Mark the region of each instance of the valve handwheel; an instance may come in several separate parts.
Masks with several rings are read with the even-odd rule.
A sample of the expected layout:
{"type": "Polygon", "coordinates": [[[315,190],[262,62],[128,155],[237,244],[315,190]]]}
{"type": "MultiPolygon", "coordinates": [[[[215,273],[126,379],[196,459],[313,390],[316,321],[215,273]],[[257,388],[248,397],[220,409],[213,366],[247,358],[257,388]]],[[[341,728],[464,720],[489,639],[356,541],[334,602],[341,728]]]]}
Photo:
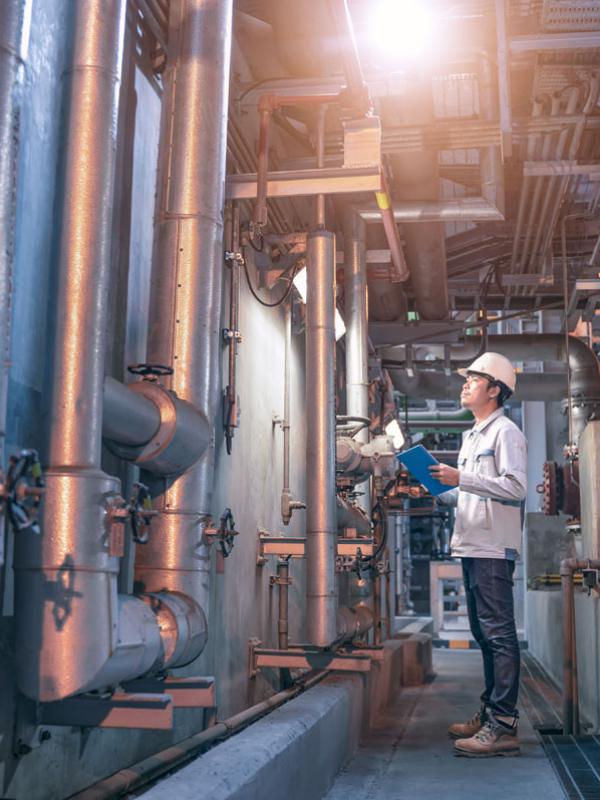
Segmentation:
{"type": "Polygon", "coordinates": [[[156,377],[162,377],[172,375],[174,371],[172,367],[161,364],[141,363],[139,364],[129,365],[127,369],[129,373],[145,377],[149,376],[156,377]]]}

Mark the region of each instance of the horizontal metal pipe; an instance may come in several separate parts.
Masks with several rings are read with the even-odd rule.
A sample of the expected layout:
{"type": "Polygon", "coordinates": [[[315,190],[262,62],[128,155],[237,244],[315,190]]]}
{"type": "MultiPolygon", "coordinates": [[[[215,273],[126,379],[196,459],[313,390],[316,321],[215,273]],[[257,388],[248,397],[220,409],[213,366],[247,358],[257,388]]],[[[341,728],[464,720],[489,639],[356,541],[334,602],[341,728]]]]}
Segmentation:
{"type": "Polygon", "coordinates": [[[160,411],[154,403],[140,394],[134,392],[125,385],[110,377],[106,377],[104,382],[102,432],[104,437],[111,439],[126,445],[139,446],[148,442],[158,430],[160,423],[160,411]]]}
{"type": "MultiPolygon", "coordinates": [[[[395,221],[405,223],[439,221],[443,222],[466,221],[482,222],[489,221],[503,221],[504,217],[500,210],[481,197],[434,201],[395,201],[393,207],[395,221]]],[[[358,212],[365,221],[370,223],[382,221],[381,211],[375,207],[359,208],[358,212]]]]}
{"type": "Polygon", "coordinates": [[[339,608],[337,612],[337,624],[338,642],[350,641],[364,635],[373,627],[375,620],[373,611],[362,602],[352,607],[343,606],[339,608]]]}
{"type": "Polygon", "coordinates": [[[136,790],[190,760],[219,739],[225,739],[318,683],[328,674],[325,670],[313,674],[299,683],[274,695],[267,699],[180,742],[104,779],[72,796],[71,800],[108,800],[136,790]]]}
{"type": "MultiPolygon", "coordinates": [[[[419,371],[415,376],[411,377],[404,372],[394,370],[389,372],[396,389],[409,396],[430,399],[457,399],[460,395],[464,380],[456,374],[447,377],[443,372],[431,371],[419,371]]],[[[566,374],[560,373],[531,374],[521,373],[518,377],[516,390],[513,396],[514,400],[534,400],[559,401],[565,397],[567,392],[566,374]]]]}

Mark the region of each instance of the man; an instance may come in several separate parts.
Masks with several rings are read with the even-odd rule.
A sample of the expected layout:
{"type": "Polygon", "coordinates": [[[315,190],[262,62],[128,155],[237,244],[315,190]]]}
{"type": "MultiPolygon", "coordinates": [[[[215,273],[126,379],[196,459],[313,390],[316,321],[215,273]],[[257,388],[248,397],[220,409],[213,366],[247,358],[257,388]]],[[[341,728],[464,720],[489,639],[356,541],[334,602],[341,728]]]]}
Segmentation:
{"type": "Polygon", "coordinates": [[[517,733],[517,701],[520,665],[520,654],[514,618],[512,579],[516,559],[521,548],[521,504],[526,495],[526,440],[516,425],[504,415],[503,404],[513,392],[516,384],[516,374],[512,365],[503,355],[487,352],[475,360],[468,369],[458,371],[466,379],[461,395],[461,405],[473,413],[475,425],[465,436],[459,455],[457,469],[441,464],[430,467],[432,474],[445,485],[459,487],[439,497],[444,502],[458,505],[451,545],[453,555],[461,558],[469,620],[472,634],[481,647],[484,668],[485,688],[481,696],[482,706],[468,722],[451,724],[448,733],[456,741],[454,747],[455,756],[479,757],[518,755],[520,751],[517,733]]]}

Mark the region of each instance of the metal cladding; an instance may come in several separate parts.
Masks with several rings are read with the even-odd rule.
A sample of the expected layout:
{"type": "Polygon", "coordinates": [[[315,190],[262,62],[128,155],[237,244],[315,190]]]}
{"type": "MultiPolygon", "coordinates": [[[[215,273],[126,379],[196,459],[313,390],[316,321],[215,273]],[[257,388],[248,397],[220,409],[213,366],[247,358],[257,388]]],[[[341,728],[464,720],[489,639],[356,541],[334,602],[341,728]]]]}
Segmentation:
{"type": "Polygon", "coordinates": [[[100,472],[103,373],[106,344],[106,306],[110,264],[110,239],[119,84],[126,3],[122,0],[84,0],[77,4],[72,67],[67,77],[70,83],[70,114],[68,120],[63,214],[54,334],[54,369],[51,395],[49,465],[41,516],[43,535],[38,537],[29,529],[17,538],[15,553],[18,681],[23,693],[40,700],[55,700],[82,690],[115,654],[118,642],[116,577],[119,559],[109,554],[109,503],[118,493],[119,483],[100,472]]]}
{"type": "Polygon", "coordinates": [[[335,480],[335,399],[334,376],[335,340],[335,236],[328,231],[315,231],[308,236],[307,243],[306,368],[307,452],[307,619],[309,643],[326,648],[336,639],[336,594],[335,567],[337,526],[335,480]]]}
{"type": "MultiPolygon", "coordinates": [[[[147,360],[173,367],[173,374],[164,384],[201,411],[212,424],[216,416],[220,393],[222,250],[227,118],[232,12],[231,0],[172,0],[170,7],[169,55],[165,74],[159,155],[159,171],[147,360]]],[[[210,555],[202,534],[211,509],[214,455],[214,431],[210,430],[213,439],[200,460],[179,478],[153,482],[149,475],[155,508],[161,512],[155,523],[156,532],[137,559],[135,578],[140,591],[176,590],[194,598],[205,611],[208,607],[210,555]]]]}
{"type": "MultiPolygon", "coordinates": [[[[345,298],[346,350],[346,413],[350,416],[369,417],[368,399],[368,325],[367,308],[368,304],[366,256],[366,224],[353,209],[346,209],[344,217],[345,298]]],[[[371,511],[369,493],[365,492],[358,501],[367,514],[371,511]]],[[[355,438],[360,442],[367,443],[369,434],[365,427],[355,438]]]]}
{"type": "Polygon", "coordinates": [[[190,403],[178,398],[174,392],[165,389],[157,381],[143,380],[126,386],[108,377],[104,384],[104,411],[102,431],[109,449],[122,458],[130,461],[155,475],[171,475],[180,474],[198,461],[210,443],[210,428],[206,415],[190,403]]]}
{"type": "MultiPolygon", "coordinates": [[[[4,465],[4,455],[8,391],[8,379],[11,351],[12,284],[15,219],[15,201],[16,169],[19,139],[16,133],[17,91],[20,62],[19,56],[22,37],[31,11],[31,0],[6,0],[0,7],[0,463],[4,465]]],[[[0,520],[0,567],[4,562],[4,514],[0,520]]]]}

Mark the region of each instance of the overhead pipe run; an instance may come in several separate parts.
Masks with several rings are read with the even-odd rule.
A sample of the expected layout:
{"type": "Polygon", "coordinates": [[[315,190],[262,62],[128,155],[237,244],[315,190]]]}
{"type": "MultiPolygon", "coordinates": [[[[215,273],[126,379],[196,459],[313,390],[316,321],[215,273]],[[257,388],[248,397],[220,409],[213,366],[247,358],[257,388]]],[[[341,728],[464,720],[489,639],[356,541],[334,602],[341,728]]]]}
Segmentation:
{"type": "Polygon", "coordinates": [[[149,543],[137,551],[135,574],[135,590],[179,592],[195,600],[207,613],[209,602],[210,552],[203,532],[210,521],[214,471],[214,425],[220,400],[221,318],[224,189],[232,15],[232,0],[172,0],[170,6],[168,59],[165,74],[159,150],[159,170],[148,345],[148,361],[173,367],[173,375],[164,377],[163,384],[200,411],[210,422],[211,441],[200,460],[176,479],[145,478],[151,489],[154,509],[159,511],[149,543]]]}

